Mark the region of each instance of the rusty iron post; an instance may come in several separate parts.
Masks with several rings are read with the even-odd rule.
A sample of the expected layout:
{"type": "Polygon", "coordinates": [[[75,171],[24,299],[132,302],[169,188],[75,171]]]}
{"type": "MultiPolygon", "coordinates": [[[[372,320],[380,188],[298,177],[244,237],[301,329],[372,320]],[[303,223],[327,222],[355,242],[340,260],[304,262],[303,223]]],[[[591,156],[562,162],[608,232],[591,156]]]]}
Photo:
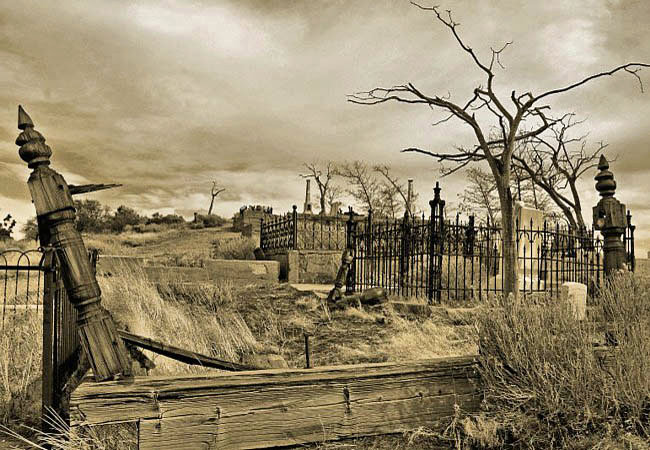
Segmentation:
{"type": "Polygon", "coordinates": [[[621,238],[625,230],[626,224],[626,207],[614,197],[616,186],[613,174],[609,169],[609,164],[605,156],[601,155],[598,166],[599,172],[595,177],[597,190],[602,198],[593,209],[593,218],[594,228],[600,231],[604,239],[603,249],[604,253],[604,271],[607,278],[617,271],[625,269],[626,254],[624,245],[621,238]]]}
{"type": "Polygon", "coordinates": [[[20,147],[19,154],[32,170],[28,182],[39,225],[39,230],[43,230],[48,245],[54,248],[60,261],[63,281],[70,300],[77,311],[80,340],[97,380],[111,379],[117,375],[130,376],[130,364],[124,344],[118,335],[112,318],[101,305],[101,292],[80,233],[76,229],[74,223],[76,215],[68,184],[61,175],[49,167],[52,151],[45,143],[45,138],[36,130],[30,116],[19,105],[18,116],[18,128],[22,130],[15,143],[20,147]]]}

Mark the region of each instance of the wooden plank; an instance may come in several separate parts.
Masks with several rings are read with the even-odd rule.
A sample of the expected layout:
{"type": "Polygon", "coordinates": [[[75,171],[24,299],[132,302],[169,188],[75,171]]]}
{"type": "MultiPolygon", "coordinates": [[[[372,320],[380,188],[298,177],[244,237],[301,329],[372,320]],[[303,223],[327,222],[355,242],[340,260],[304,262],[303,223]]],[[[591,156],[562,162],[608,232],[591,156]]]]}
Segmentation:
{"type": "Polygon", "coordinates": [[[253,370],[258,369],[258,367],[249,366],[219,359],[197,353],[152,340],[152,339],[140,336],[120,330],[118,332],[120,336],[125,342],[136,346],[191,365],[197,365],[224,370],[234,371],[253,370]]]}
{"type": "Polygon", "coordinates": [[[132,381],[93,383],[83,383],[73,394],[71,401],[71,422],[76,426],[132,421],[139,421],[139,440],[141,449],[213,448],[226,449],[257,448],[294,445],[342,438],[399,432],[421,426],[435,426],[435,422],[453,416],[456,404],[465,412],[478,411],[481,398],[475,357],[457,357],[404,363],[390,363],[324,367],[309,369],[275,369],[209,376],[160,377],[136,378],[132,381]]]}
{"type": "Polygon", "coordinates": [[[97,184],[75,185],[71,185],[73,184],[68,185],[69,189],[71,195],[76,195],[91,192],[102,190],[110,189],[116,187],[121,187],[123,184],[117,184],[114,183],[110,184],[97,184]]]}

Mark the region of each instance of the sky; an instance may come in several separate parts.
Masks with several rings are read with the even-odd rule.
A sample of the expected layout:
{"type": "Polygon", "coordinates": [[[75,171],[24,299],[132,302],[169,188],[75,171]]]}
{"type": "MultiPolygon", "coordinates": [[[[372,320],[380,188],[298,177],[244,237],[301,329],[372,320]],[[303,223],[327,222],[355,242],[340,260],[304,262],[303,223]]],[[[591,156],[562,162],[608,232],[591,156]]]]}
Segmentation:
{"type": "MultiPolygon", "coordinates": [[[[145,212],[184,213],[207,208],[213,179],[227,189],[215,203],[215,212],[229,218],[242,204],[265,204],[280,212],[304,201],[304,162],[364,160],[370,164],[389,164],[402,179],[413,178],[421,208],[425,208],[435,181],[440,180],[447,203],[453,203],[464,186],[463,172],[441,179],[439,162],[425,156],[399,152],[410,146],[443,152],[474,143],[469,127],[453,121],[432,127],[444,115],[421,105],[389,104],[363,107],[346,102],[346,95],[371,88],[412,82],[424,92],[462,102],[485,78],[432,15],[402,0],[326,0],[148,1],[94,0],[50,2],[24,0],[0,3],[0,215],[10,212],[22,221],[34,214],[26,183],[29,171],[17,154],[17,104],[22,104],[53,150],[52,167],[62,173],[70,184],[120,182],[124,187],[87,195],[115,208],[123,203],[145,212]]],[[[483,59],[490,57],[490,48],[510,42],[495,76],[496,92],[508,99],[511,91],[538,93],[565,85],[626,62],[650,62],[650,2],[643,0],[522,1],[510,0],[439,1],[442,10],[451,9],[463,38],[483,59]]],[[[618,183],[617,197],[631,209],[637,228],[637,255],[650,251],[650,207],[646,199],[650,184],[650,68],[640,73],[648,92],[641,93],[637,79],[624,73],[597,81],[547,102],[555,115],[574,111],[584,122],[589,144],[608,142],[608,154],[618,156],[611,168],[618,183]]],[[[580,184],[587,222],[591,222],[590,208],[597,200],[593,172],[586,174],[580,184]]]]}

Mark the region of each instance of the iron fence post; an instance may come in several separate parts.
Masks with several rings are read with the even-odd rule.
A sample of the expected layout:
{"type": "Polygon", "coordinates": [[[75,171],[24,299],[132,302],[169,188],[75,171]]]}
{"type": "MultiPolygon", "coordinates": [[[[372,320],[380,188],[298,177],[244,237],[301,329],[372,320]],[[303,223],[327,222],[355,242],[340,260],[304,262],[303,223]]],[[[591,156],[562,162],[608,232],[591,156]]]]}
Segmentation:
{"type": "Polygon", "coordinates": [[[628,210],[627,213],[628,242],[628,264],[630,271],[634,272],[636,264],[635,257],[635,250],[634,233],[636,226],[632,224],[632,216],[630,210],[628,210]]]}
{"type": "Polygon", "coordinates": [[[297,206],[293,204],[292,211],[292,238],[293,240],[291,248],[294,250],[298,250],[298,223],[297,206]]]}
{"type": "Polygon", "coordinates": [[[436,261],[435,258],[435,254],[436,224],[436,213],[437,203],[435,197],[429,201],[430,211],[429,224],[429,235],[428,250],[427,259],[428,257],[427,265],[428,269],[427,288],[427,298],[429,303],[432,303],[434,298],[434,278],[436,271],[434,265],[436,261]]]}
{"type": "Polygon", "coordinates": [[[367,282],[369,277],[369,282],[370,287],[374,286],[374,268],[373,247],[374,243],[373,236],[373,209],[369,207],[367,217],[367,223],[365,235],[366,241],[365,250],[364,275],[364,281],[367,282]],[[366,273],[368,273],[368,277],[366,277],[366,273]]]}
{"type": "Polygon", "coordinates": [[[352,254],[353,259],[346,277],[346,294],[351,294],[355,292],[356,270],[356,237],[357,225],[354,219],[355,214],[351,205],[349,208],[349,216],[346,225],[346,247],[352,254]]]}
{"type": "Polygon", "coordinates": [[[444,240],[444,229],[445,225],[444,218],[444,213],[445,201],[441,199],[440,195],[441,189],[437,181],[434,190],[434,198],[437,198],[437,203],[438,207],[437,216],[438,223],[437,249],[436,255],[438,260],[437,265],[439,269],[436,281],[436,288],[435,295],[437,303],[441,301],[442,293],[442,268],[443,262],[444,240]]]}

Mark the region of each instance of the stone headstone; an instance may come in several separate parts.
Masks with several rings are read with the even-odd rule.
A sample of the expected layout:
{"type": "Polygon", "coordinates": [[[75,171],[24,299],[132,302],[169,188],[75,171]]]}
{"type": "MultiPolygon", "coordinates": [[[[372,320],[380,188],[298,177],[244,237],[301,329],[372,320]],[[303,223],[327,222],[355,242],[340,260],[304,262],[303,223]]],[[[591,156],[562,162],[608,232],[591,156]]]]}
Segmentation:
{"type": "MultiPolygon", "coordinates": [[[[528,235],[524,233],[519,241],[519,247],[518,251],[519,255],[518,267],[520,274],[520,278],[523,275],[536,281],[538,270],[538,264],[536,260],[542,241],[542,234],[532,233],[528,235]]],[[[544,226],[544,215],[543,211],[525,206],[522,202],[515,202],[515,216],[519,225],[519,229],[531,230],[543,230],[544,226]]]]}
{"type": "Polygon", "coordinates": [[[585,284],[574,282],[566,282],[561,285],[560,296],[561,301],[566,302],[570,305],[576,320],[586,320],[586,310],[587,288],[585,284]]]}

